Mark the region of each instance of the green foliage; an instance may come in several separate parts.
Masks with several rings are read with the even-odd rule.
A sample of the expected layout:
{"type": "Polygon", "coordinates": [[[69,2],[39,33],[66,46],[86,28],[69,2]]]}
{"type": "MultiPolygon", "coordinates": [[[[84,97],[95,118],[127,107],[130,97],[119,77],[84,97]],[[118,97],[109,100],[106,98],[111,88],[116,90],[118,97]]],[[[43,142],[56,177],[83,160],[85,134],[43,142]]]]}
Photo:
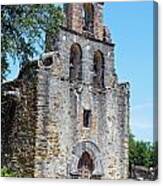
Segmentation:
{"type": "Polygon", "coordinates": [[[148,168],[157,166],[157,143],[152,144],[149,142],[139,141],[135,140],[133,135],[131,134],[130,133],[129,140],[129,160],[130,168],[132,164],[136,165],[140,165],[144,166],[148,168]]]}
{"type": "Polygon", "coordinates": [[[4,168],[1,168],[1,177],[16,177],[16,175],[13,171],[6,167],[2,167],[4,168]]]}
{"type": "Polygon", "coordinates": [[[59,29],[59,25],[61,25],[63,18],[62,12],[60,8],[52,4],[46,5],[5,5],[1,6],[1,51],[1,79],[4,80],[6,76],[7,72],[9,72],[9,62],[13,63],[18,59],[20,66],[31,58],[38,54],[40,50],[39,47],[45,50],[45,35],[55,35],[59,29]]]}

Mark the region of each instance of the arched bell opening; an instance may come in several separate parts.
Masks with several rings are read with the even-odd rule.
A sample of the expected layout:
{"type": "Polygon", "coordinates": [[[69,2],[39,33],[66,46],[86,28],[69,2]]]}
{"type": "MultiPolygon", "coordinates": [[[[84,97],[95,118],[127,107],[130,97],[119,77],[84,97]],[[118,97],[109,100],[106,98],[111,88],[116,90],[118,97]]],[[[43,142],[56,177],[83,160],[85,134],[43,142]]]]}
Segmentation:
{"type": "Polygon", "coordinates": [[[94,7],[92,3],[84,3],[83,7],[84,19],[84,24],[83,28],[85,31],[89,31],[89,32],[93,33],[94,25],[94,7]]]}
{"type": "Polygon", "coordinates": [[[69,74],[70,82],[73,82],[75,80],[80,80],[81,82],[82,78],[82,51],[80,45],[76,43],[75,43],[71,46],[70,55],[70,65],[69,74]]]}
{"type": "Polygon", "coordinates": [[[98,51],[95,52],[94,57],[94,62],[93,60],[94,66],[94,74],[93,83],[95,88],[103,88],[105,87],[104,82],[104,69],[105,71],[104,57],[102,52],[98,50],[98,51]]]}

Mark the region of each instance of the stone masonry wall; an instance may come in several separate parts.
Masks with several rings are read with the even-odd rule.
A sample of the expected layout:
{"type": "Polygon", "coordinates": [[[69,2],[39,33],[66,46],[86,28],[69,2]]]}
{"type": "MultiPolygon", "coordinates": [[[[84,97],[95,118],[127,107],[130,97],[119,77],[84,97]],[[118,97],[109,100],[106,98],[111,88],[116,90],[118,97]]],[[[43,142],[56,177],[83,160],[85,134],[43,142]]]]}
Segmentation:
{"type": "Polygon", "coordinates": [[[96,39],[104,40],[103,39],[104,34],[103,19],[103,5],[99,3],[97,3],[95,4],[95,8],[94,23],[94,34],[96,39]]]}
{"type": "Polygon", "coordinates": [[[6,106],[12,107],[13,109],[9,109],[9,113],[5,113],[8,115],[3,115],[5,122],[3,124],[2,130],[2,134],[7,134],[1,137],[4,142],[2,145],[2,149],[4,149],[4,153],[2,153],[2,159],[4,163],[2,165],[6,166],[15,172],[18,177],[34,177],[34,169],[35,147],[35,128],[37,111],[36,110],[36,86],[37,80],[35,72],[35,67],[33,66],[23,70],[23,77],[19,78],[13,82],[8,83],[4,85],[4,89],[2,91],[4,95],[3,99],[7,101],[7,105],[2,105],[4,110],[6,106]],[[13,100],[12,105],[9,100],[13,100]],[[8,150],[4,147],[6,146],[10,149],[8,150]],[[4,118],[9,118],[8,121],[4,118]],[[25,72],[26,71],[29,73],[25,74],[25,72]],[[30,71],[32,67],[31,75],[30,71]],[[11,128],[5,128],[9,126],[11,128]],[[6,163],[6,159],[8,159],[6,163]]]}
{"type": "Polygon", "coordinates": [[[41,66],[38,72],[38,85],[37,89],[38,95],[38,113],[36,133],[36,147],[35,170],[35,177],[45,177],[66,178],[70,178],[69,169],[75,169],[75,167],[71,168],[74,161],[72,157],[77,158],[75,154],[73,154],[74,148],[77,148],[78,144],[88,142],[96,145],[100,153],[94,158],[100,158],[101,165],[97,165],[97,169],[102,167],[104,173],[102,177],[104,179],[118,179],[127,178],[128,174],[128,148],[127,144],[128,136],[128,96],[127,87],[119,85],[115,74],[114,63],[114,49],[113,45],[105,44],[101,42],[89,39],[82,38],[81,36],[70,31],[63,29],[60,32],[58,42],[59,49],[57,52],[46,54],[53,56],[53,64],[48,68],[41,66]],[[70,49],[73,43],[79,43],[82,49],[82,83],[69,83],[69,70],[70,66],[69,62],[70,56],[70,49]],[[104,54],[105,68],[105,89],[103,90],[93,88],[93,61],[94,51],[100,50],[104,54]],[[90,109],[92,113],[91,124],[90,128],[83,128],[83,109],[90,109]]]}
{"type": "Polygon", "coordinates": [[[65,105],[68,99],[68,94],[67,87],[64,82],[60,80],[59,73],[60,73],[59,68],[59,64],[55,61],[53,68],[48,70],[44,69],[40,69],[38,76],[39,82],[37,89],[38,91],[38,104],[37,102],[38,109],[38,113],[36,133],[36,142],[35,173],[35,177],[47,177],[64,178],[66,174],[65,172],[66,162],[65,156],[66,152],[64,145],[67,139],[67,135],[63,133],[67,131],[67,123],[70,118],[66,118],[67,114],[66,110],[65,105]],[[58,68],[54,67],[56,66],[58,65],[58,68]],[[64,125],[64,129],[62,128],[64,125]]]}
{"type": "MultiPolygon", "coordinates": [[[[89,37],[82,33],[82,13],[82,4],[70,4],[66,10],[68,14],[67,19],[67,24],[68,28],[62,27],[58,35],[57,42],[57,50],[51,52],[45,53],[39,61],[32,63],[36,65],[23,68],[16,82],[14,91],[17,92],[15,108],[15,113],[9,126],[11,126],[6,144],[4,139],[2,140],[3,146],[3,156],[7,153],[8,158],[4,159],[11,162],[11,168],[17,172],[19,176],[30,177],[74,178],[79,176],[78,167],[78,163],[80,158],[84,152],[89,152],[94,164],[94,169],[92,173],[93,178],[110,179],[126,179],[128,176],[128,147],[129,101],[129,87],[128,83],[119,84],[115,70],[114,59],[114,44],[103,41],[102,10],[102,5],[99,3],[95,3],[95,10],[94,29],[95,37],[89,37]],[[70,53],[72,44],[78,44],[82,51],[82,56],[81,60],[82,66],[82,80],[78,80],[70,82],[70,53]],[[102,53],[104,60],[104,88],[98,88],[94,86],[94,54],[98,51],[102,53]],[[83,127],[83,118],[84,110],[91,110],[91,122],[89,127],[83,127]],[[11,149],[7,149],[8,143],[11,143],[11,149]]],[[[9,130],[3,124],[3,131],[9,130]]],[[[5,138],[5,134],[1,137],[5,138]]]]}
{"type": "MultiPolygon", "coordinates": [[[[83,3],[67,3],[64,5],[65,19],[65,27],[67,27],[67,28],[75,31],[81,34],[84,32],[83,29],[84,24],[83,9],[83,3]]],[[[97,39],[103,40],[104,33],[103,20],[103,12],[102,14],[103,9],[103,5],[100,3],[93,3],[94,11],[94,18],[93,25],[94,31],[93,36],[97,39]]]]}

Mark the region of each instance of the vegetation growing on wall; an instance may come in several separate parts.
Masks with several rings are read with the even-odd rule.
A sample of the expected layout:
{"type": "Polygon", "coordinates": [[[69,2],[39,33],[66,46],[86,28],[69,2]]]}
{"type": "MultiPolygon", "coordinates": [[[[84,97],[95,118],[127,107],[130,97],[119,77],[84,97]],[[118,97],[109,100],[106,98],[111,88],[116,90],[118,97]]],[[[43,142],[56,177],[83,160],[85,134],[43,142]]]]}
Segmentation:
{"type": "Polygon", "coordinates": [[[16,177],[16,175],[13,171],[6,167],[2,167],[4,168],[1,168],[1,177],[16,177]]]}

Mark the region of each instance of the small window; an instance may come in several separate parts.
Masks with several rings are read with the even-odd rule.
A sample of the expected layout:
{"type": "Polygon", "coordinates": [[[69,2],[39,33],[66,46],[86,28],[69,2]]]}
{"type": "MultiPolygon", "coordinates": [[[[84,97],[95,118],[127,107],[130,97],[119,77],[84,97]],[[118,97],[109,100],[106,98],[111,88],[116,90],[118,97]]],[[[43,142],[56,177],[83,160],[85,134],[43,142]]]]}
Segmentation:
{"type": "Polygon", "coordinates": [[[48,57],[47,58],[43,60],[43,65],[47,67],[52,65],[53,64],[53,60],[52,56],[48,57]]]}
{"type": "Polygon", "coordinates": [[[84,110],[83,120],[84,124],[83,122],[84,127],[89,128],[91,124],[91,110],[84,110]]]}

